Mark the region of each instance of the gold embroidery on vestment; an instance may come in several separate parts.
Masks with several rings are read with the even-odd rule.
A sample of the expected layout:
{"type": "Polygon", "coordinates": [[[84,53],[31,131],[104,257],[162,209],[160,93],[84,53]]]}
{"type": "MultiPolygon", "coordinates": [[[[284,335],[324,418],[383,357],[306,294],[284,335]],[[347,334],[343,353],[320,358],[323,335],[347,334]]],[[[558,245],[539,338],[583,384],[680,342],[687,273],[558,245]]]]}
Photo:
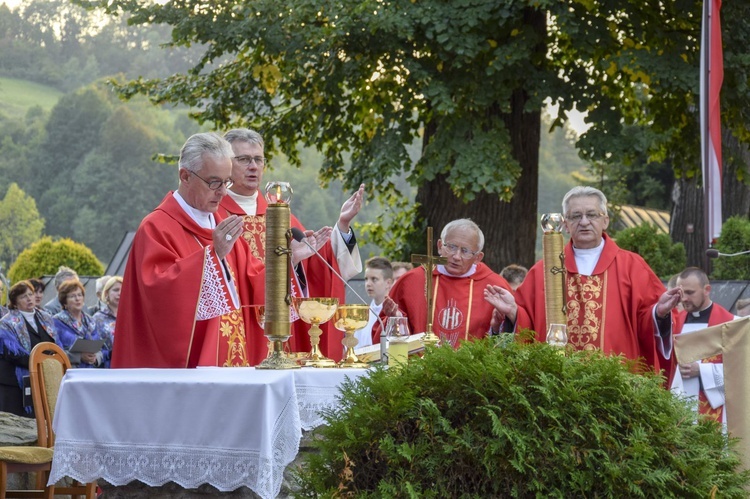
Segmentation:
{"type": "Polygon", "coordinates": [[[250,247],[251,252],[253,256],[259,259],[265,264],[265,242],[266,238],[265,217],[264,215],[244,215],[244,228],[243,237],[247,242],[250,247]]]}
{"type": "MultiPolygon", "coordinates": [[[[250,365],[248,361],[244,319],[242,313],[238,310],[234,310],[226,314],[222,315],[220,319],[219,334],[219,341],[227,341],[227,355],[226,359],[219,359],[218,365],[225,367],[246,367],[250,365]]],[[[231,266],[229,268],[233,284],[237,282],[235,273],[231,266]]]]}
{"type": "Polygon", "coordinates": [[[603,349],[603,326],[605,317],[606,301],[606,272],[599,276],[583,276],[579,274],[567,274],[567,292],[568,330],[569,342],[578,350],[584,350],[603,349]]]}

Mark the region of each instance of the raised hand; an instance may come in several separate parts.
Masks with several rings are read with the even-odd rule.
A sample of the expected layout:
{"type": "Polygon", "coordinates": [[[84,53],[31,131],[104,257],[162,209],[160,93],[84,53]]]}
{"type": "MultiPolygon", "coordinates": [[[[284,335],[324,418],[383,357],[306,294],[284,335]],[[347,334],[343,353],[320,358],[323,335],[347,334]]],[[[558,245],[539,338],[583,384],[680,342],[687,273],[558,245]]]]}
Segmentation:
{"type": "Polygon", "coordinates": [[[674,307],[683,299],[683,292],[681,287],[676,287],[666,291],[666,292],[661,295],[656,305],[656,314],[658,318],[666,318],[674,307]]]}
{"type": "Polygon", "coordinates": [[[235,215],[231,215],[218,224],[214,229],[212,235],[214,248],[219,259],[222,259],[231,252],[233,246],[244,230],[242,217],[235,215]]]}
{"type": "Polygon", "coordinates": [[[318,251],[321,249],[330,238],[332,231],[331,227],[326,226],[316,231],[308,230],[304,231],[305,237],[304,241],[291,240],[292,260],[292,264],[296,265],[302,261],[312,256],[314,252],[311,247],[318,251]],[[308,244],[304,244],[306,240],[308,244]]]}
{"type": "Polygon", "coordinates": [[[357,215],[361,208],[363,201],[365,184],[361,184],[359,188],[348,200],[344,202],[341,208],[340,215],[337,225],[340,231],[345,234],[349,232],[351,220],[357,215]]]}
{"type": "Polygon", "coordinates": [[[497,311],[512,322],[515,322],[517,314],[517,306],[513,294],[509,291],[499,286],[491,285],[487,285],[484,291],[484,297],[487,302],[494,306],[497,311]]]}

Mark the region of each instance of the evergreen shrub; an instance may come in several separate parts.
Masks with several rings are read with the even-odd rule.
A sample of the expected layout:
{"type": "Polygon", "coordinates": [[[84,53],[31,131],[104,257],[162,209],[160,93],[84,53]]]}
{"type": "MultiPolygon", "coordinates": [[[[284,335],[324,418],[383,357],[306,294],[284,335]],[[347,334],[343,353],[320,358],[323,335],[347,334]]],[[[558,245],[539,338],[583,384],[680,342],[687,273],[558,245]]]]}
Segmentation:
{"type": "Polygon", "coordinates": [[[663,379],[653,374],[640,375],[631,373],[637,366],[618,357],[606,357],[597,352],[569,352],[565,355],[542,343],[521,344],[506,338],[503,344],[490,339],[467,343],[455,352],[451,347],[429,348],[423,359],[412,360],[402,370],[375,369],[370,376],[343,385],[340,405],[325,412],[326,424],[318,429],[313,443],[317,451],[310,454],[297,472],[298,497],[412,497],[417,498],[528,497],[748,497],[743,487],[750,481],[750,472],[739,470],[740,461],[733,449],[737,442],[726,438],[719,423],[702,419],[696,424],[690,407],[663,388],[663,379]]]}
{"type": "Polygon", "coordinates": [[[673,243],[669,235],[659,231],[657,227],[649,223],[645,223],[638,226],[628,228],[617,232],[616,237],[616,243],[620,248],[637,253],[645,260],[657,276],[663,279],[668,279],[673,275],[685,269],[687,257],[685,248],[682,243],[673,243]]]}
{"type": "Polygon", "coordinates": [[[29,278],[55,274],[61,264],[70,267],[80,275],[98,276],[104,273],[104,267],[89,248],[82,244],[66,238],[53,241],[51,237],[47,236],[34,243],[29,247],[21,252],[9,270],[8,276],[12,283],[29,278]]]}
{"type": "MultiPolygon", "coordinates": [[[[730,254],[741,252],[750,249],[750,221],[747,217],[735,216],[730,218],[723,223],[720,237],[716,246],[717,250],[723,253],[730,254]]],[[[742,256],[718,258],[713,261],[713,270],[711,276],[714,279],[731,280],[750,280],[750,255],[740,255],[742,256]]]]}

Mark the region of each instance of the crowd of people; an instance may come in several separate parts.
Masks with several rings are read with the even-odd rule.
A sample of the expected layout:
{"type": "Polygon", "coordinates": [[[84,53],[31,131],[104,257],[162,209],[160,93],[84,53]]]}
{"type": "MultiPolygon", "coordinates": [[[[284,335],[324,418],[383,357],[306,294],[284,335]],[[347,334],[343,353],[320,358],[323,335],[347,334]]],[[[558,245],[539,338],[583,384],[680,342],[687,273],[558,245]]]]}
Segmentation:
{"type": "Polygon", "coordinates": [[[105,276],[103,303],[107,304],[107,309],[99,308],[92,314],[85,309],[85,289],[76,272],[62,265],[55,276],[53,283],[57,291],[53,299],[43,305],[42,300],[46,284],[40,279],[34,278],[18,282],[11,286],[8,293],[8,310],[0,320],[0,411],[26,416],[33,415],[31,403],[23,397],[24,378],[28,376],[29,355],[34,346],[41,342],[53,342],[65,350],[73,367],[90,368],[102,368],[109,367],[117,305],[122,278],[118,276],[105,276]],[[80,351],[75,346],[78,340],[100,340],[104,344],[96,351],[80,351]],[[110,322],[104,317],[112,317],[110,322]]]}
{"type": "MultiPolygon", "coordinates": [[[[254,366],[266,358],[268,345],[256,308],[265,303],[266,200],[259,194],[266,163],[263,138],[253,130],[235,128],[222,136],[213,132],[191,135],[179,153],[179,185],[142,222],[135,235],[123,277],[105,276],[97,281],[97,304],[85,309],[85,289],[74,270],[62,266],[54,278],[55,297],[43,306],[44,281],[32,279],[14,284],[9,291],[9,309],[0,320],[0,410],[25,415],[31,410],[21,394],[31,349],[41,341],[55,342],[67,352],[73,365],[80,368],[254,366]]],[[[724,384],[720,358],[689,365],[673,365],[672,336],[699,326],[734,320],[734,316],[711,301],[707,275],[699,269],[686,269],[666,288],[640,256],[620,248],[606,233],[609,223],[606,196],[592,187],[575,187],[562,200],[565,230],[571,237],[564,250],[568,342],[577,350],[597,349],[609,354],[644,360],[649,369],[666,374],[673,390],[696,397],[702,411],[720,418],[724,384]]],[[[503,332],[536,331],[536,340],[544,342],[547,329],[542,261],[527,269],[514,263],[497,272],[483,263],[485,240],[481,227],[469,219],[456,219],[444,226],[436,243],[440,264],[415,267],[409,262],[392,262],[378,255],[365,262],[365,289],[371,300],[369,324],[355,333],[360,348],[378,343],[384,321],[391,316],[405,316],[412,334],[431,330],[444,343],[458,349],[461,343],[503,332]],[[432,309],[428,311],[426,292],[429,277],[432,309]]],[[[291,268],[288,286],[294,296],[345,298],[345,282],[363,270],[352,222],[363,204],[364,184],[344,202],[334,226],[308,231],[293,214],[290,223],[304,234],[303,240],[291,242],[291,268]]],[[[320,345],[322,353],[336,361],[342,359],[341,332],[327,326],[320,345]]],[[[303,353],[311,347],[306,325],[292,314],[291,350],[303,353]]]]}

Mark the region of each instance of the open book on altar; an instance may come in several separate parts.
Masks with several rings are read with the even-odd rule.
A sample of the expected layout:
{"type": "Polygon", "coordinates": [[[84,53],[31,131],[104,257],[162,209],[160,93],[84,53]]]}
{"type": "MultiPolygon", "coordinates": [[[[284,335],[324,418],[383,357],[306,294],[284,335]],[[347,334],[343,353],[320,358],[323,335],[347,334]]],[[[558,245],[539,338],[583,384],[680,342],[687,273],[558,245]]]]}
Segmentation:
{"type": "MultiPolygon", "coordinates": [[[[380,361],[380,343],[358,348],[355,347],[354,352],[361,361],[372,363],[380,361]]],[[[409,350],[408,355],[415,355],[424,351],[424,345],[421,341],[425,333],[417,333],[401,339],[400,337],[398,341],[409,344],[408,345],[409,350]]]]}

